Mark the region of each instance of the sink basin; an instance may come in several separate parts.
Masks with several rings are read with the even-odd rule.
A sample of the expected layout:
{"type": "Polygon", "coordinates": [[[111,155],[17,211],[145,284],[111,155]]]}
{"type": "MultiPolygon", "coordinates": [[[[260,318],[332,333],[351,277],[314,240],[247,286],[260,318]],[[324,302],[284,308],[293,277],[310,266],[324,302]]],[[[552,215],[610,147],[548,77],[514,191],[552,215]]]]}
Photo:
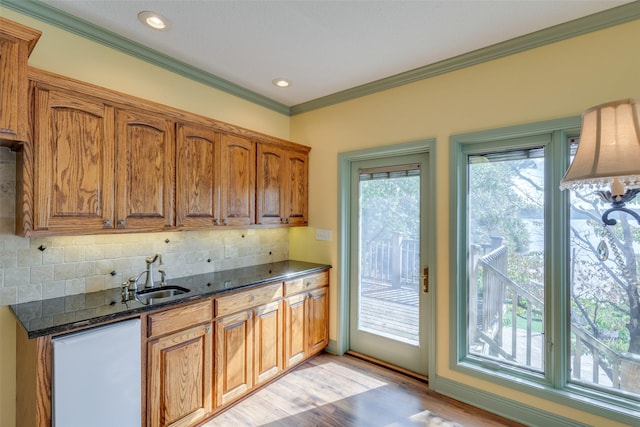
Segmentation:
{"type": "Polygon", "coordinates": [[[190,292],[190,290],[186,288],[174,285],[167,285],[160,287],[152,288],[148,288],[141,290],[137,291],[135,298],[139,301],[144,304],[149,304],[153,302],[153,300],[168,298],[184,294],[190,292]]]}

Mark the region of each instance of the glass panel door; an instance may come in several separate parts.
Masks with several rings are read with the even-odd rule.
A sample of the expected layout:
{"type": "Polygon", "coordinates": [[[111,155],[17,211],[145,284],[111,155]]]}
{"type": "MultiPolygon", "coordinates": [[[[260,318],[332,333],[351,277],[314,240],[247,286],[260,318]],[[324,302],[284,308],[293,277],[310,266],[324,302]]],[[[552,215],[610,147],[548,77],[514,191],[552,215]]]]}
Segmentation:
{"type": "Polygon", "coordinates": [[[425,263],[422,259],[426,254],[421,243],[427,240],[421,237],[423,204],[426,183],[424,167],[427,154],[413,155],[357,162],[352,165],[352,199],[358,205],[354,207],[352,247],[350,346],[352,350],[418,373],[426,374],[427,363],[424,328],[425,312],[420,308],[426,306],[423,280],[425,263]]]}

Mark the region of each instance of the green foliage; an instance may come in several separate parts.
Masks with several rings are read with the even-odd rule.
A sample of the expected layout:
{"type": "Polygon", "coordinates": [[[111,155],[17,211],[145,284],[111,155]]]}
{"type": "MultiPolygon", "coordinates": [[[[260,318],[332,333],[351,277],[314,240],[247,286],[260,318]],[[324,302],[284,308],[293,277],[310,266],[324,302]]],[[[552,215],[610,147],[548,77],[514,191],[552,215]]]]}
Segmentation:
{"type": "Polygon", "coordinates": [[[420,225],[420,180],[418,176],[408,177],[362,181],[360,185],[361,229],[363,241],[390,238],[393,233],[399,233],[406,237],[417,239],[419,235],[420,225]]]}
{"type": "Polygon", "coordinates": [[[523,211],[534,212],[540,217],[541,206],[536,204],[533,200],[524,193],[518,190],[518,185],[527,186],[526,179],[518,183],[513,171],[525,168],[532,168],[534,164],[530,161],[516,160],[512,161],[485,162],[471,164],[469,170],[469,192],[470,228],[473,232],[471,238],[473,243],[484,244],[489,242],[491,237],[497,236],[505,238],[505,244],[517,252],[525,251],[529,244],[529,233],[519,213],[523,211]]]}

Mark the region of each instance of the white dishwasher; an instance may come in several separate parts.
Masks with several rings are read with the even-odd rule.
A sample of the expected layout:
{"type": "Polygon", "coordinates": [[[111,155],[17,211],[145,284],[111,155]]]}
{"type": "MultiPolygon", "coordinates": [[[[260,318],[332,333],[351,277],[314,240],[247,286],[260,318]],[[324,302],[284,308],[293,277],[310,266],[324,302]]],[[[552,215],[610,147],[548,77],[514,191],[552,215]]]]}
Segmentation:
{"type": "Polygon", "coordinates": [[[67,335],[53,339],[53,411],[52,415],[54,427],[139,427],[141,423],[141,340],[140,319],[132,319],[67,335]]]}

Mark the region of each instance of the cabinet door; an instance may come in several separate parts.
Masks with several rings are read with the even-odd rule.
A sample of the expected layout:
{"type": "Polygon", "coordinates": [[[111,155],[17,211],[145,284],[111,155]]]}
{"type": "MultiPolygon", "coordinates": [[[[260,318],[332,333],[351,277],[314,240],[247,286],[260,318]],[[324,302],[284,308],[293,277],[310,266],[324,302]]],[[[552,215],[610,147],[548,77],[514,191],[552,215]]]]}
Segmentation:
{"type": "Polygon", "coordinates": [[[257,173],[256,177],[257,223],[262,224],[279,224],[285,222],[285,199],[286,193],[285,170],[286,163],[285,152],[278,147],[261,143],[257,145],[257,173]]]}
{"type": "Polygon", "coordinates": [[[0,17],[0,139],[1,145],[14,146],[10,144],[4,144],[4,141],[26,141],[28,137],[28,89],[27,64],[29,54],[40,36],[40,32],[0,17]]]}
{"type": "Polygon", "coordinates": [[[148,415],[147,419],[149,427],[162,427],[171,425],[173,427],[192,425],[208,416],[212,410],[212,353],[211,324],[206,324],[179,332],[151,341],[148,346],[148,385],[147,394],[148,404],[147,411],[148,415]]]}
{"type": "Polygon", "coordinates": [[[219,190],[220,176],[219,165],[220,161],[219,134],[207,128],[189,125],[179,125],[177,131],[176,202],[176,225],[188,228],[206,227],[219,224],[219,190]]]}
{"type": "Polygon", "coordinates": [[[116,177],[116,210],[117,218],[116,227],[144,231],[158,231],[173,225],[173,187],[175,171],[174,167],[175,141],[172,122],[154,114],[133,110],[118,110],[116,114],[116,146],[117,150],[116,177]]]}
{"type": "Polygon", "coordinates": [[[309,292],[308,305],[308,343],[307,356],[310,356],[324,349],[328,343],[328,327],[329,305],[329,296],[328,287],[323,287],[309,292]]]}
{"type": "Polygon", "coordinates": [[[221,406],[233,401],[250,391],[252,387],[253,371],[252,367],[253,351],[252,347],[253,339],[253,311],[251,310],[220,318],[215,321],[216,334],[215,341],[215,380],[216,406],[221,406]]]}
{"type": "Polygon", "coordinates": [[[306,356],[307,336],[307,323],[305,315],[307,303],[307,293],[303,293],[284,298],[285,333],[284,352],[284,359],[285,369],[295,365],[303,360],[306,356]]]}
{"type": "Polygon", "coordinates": [[[254,333],[255,337],[254,346],[255,350],[254,355],[254,361],[255,385],[258,385],[278,375],[283,370],[283,339],[282,314],[282,302],[278,301],[256,308],[255,312],[254,333]]]}
{"type": "Polygon", "coordinates": [[[221,220],[224,225],[247,225],[254,224],[255,206],[255,145],[250,139],[234,135],[223,134],[221,140],[221,220]]]}
{"type": "Polygon", "coordinates": [[[88,233],[113,227],[114,213],[113,201],[114,129],[114,110],[99,100],[60,90],[36,87],[34,91],[34,127],[35,131],[34,146],[34,230],[69,231],[88,233]]]}
{"type": "Polygon", "coordinates": [[[287,156],[287,176],[285,180],[287,184],[286,197],[286,223],[294,225],[306,225],[308,221],[308,154],[290,151],[287,156]]]}

